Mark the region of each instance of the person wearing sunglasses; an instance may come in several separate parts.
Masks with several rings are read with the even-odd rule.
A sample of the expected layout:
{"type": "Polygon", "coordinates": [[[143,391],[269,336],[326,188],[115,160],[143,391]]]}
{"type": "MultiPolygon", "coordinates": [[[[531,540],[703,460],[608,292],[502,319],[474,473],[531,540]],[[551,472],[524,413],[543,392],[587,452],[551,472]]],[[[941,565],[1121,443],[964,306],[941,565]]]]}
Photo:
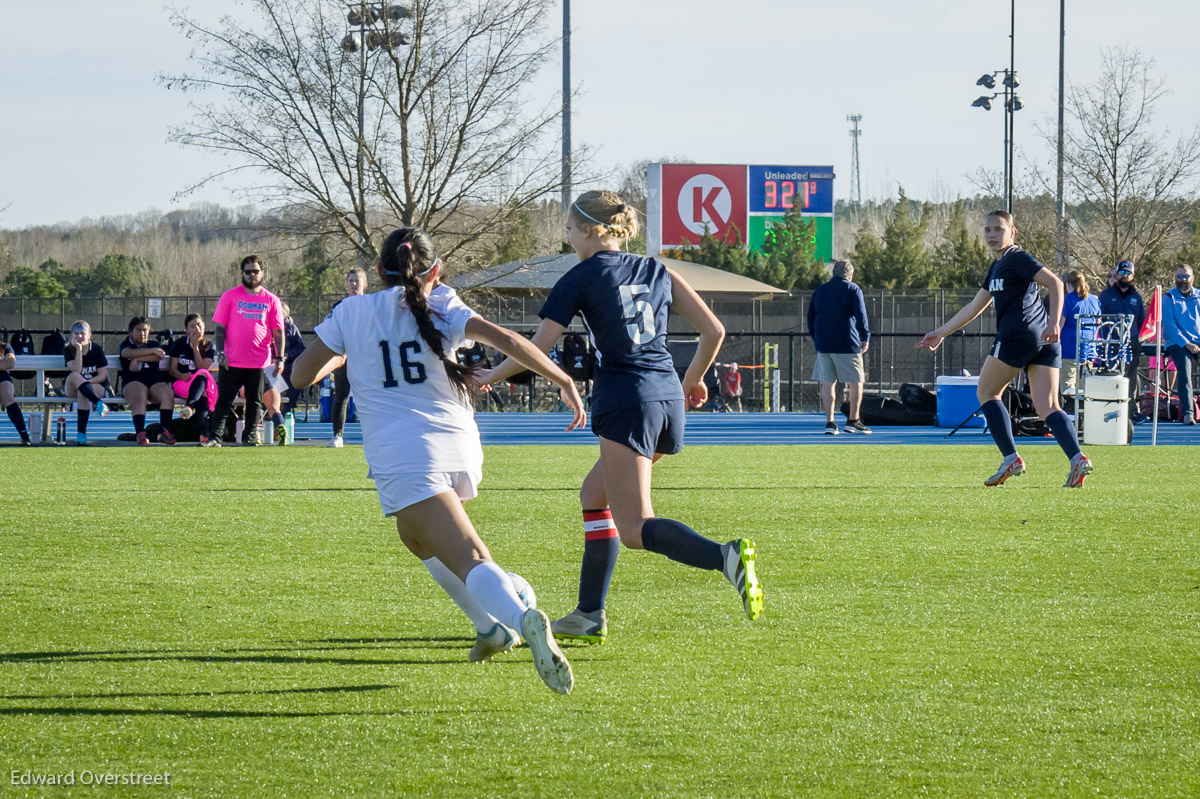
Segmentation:
{"type": "Polygon", "coordinates": [[[249,255],[240,264],[242,284],[227,291],[219,299],[213,318],[215,326],[214,340],[218,365],[218,401],[211,419],[212,427],[204,446],[220,447],[227,421],[239,391],[244,388],[245,402],[245,429],[243,445],[258,446],[257,429],[261,410],[264,385],[264,369],[274,361],[274,375],[281,374],[285,365],[284,316],[281,299],[263,287],[265,264],[259,255],[249,255]]]}
{"type": "Polygon", "coordinates": [[[1194,271],[1189,264],[1180,264],[1175,271],[1175,286],[1163,295],[1163,336],[1166,355],[1171,358],[1177,369],[1176,389],[1180,400],[1180,421],[1186,425],[1195,425],[1195,401],[1192,396],[1193,387],[1192,378],[1195,363],[1200,353],[1200,297],[1194,289],[1194,271]]]}
{"type": "Polygon", "coordinates": [[[1150,418],[1138,412],[1137,402],[1140,392],[1138,369],[1142,351],[1138,336],[1145,320],[1145,306],[1142,296],[1133,285],[1135,270],[1133,261],[1123,260],[1116,265],[1116,282],[1104,290],[1099,297],[1101,314],[1122,314],[1132,317],[1130,359],[1126,366],[1125,375],[1129,380],[1130,400],[1130,419],[1136,424],[1146,421],[1150,418]]]}

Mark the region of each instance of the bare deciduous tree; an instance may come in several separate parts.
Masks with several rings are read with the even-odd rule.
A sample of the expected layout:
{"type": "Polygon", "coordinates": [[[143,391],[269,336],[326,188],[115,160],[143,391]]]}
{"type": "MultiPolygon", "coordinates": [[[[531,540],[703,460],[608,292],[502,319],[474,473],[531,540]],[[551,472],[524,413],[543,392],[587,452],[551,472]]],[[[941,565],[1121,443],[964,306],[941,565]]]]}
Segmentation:
{"type": "Polygon", "coordinates": [[[418,0],[406,9],[382,14],[370,35],[395,45],[349,52],[342,48],[348,9],[368,16],[370,7],[326,0],[247,0],[257,19],[252,24],[226,17],[212,28],[178,11],[172,21],[198,45],[192,54],[197,72],[160,78],[168,88],[216,91],[220,100],[195,106],[195,119],[171,133],[176,142],[228,154],[234,170],[255,169],[265,177],[256,199],[274,206],[281,231],[331,238],[373,261],[384,229],[397,224],[421,226],[438,238],[445,254],[469,246],[507,216],[561,190],[557,137],[560,110],[557,96],[540,107],[529,96],[530,83],[556,49],[544,28],[551,0],[475,0],[466,4],[440,0],[418,0]]]}
{"type": "MultiPolygon", "coordinates": [[[[1196,217],[1198,207],[1196,199],[1197,179],[1200,174],[1200,127],[1172,142],[1169,130],[1155,131],[1152,124],[1154,106],[1166,94],[1165,80],[1154,75],[1154,62],[1133,49],[1104,50],[1101,73],[1095,84],[1070,87],[1065,104],[1071,120],[1065,136],[1065,175],[1073,234],[1070,248],[1077,259],[1105,269],[1122,259],[1153,260],[1177,244],[1187,224],[1196,217]]],[[[1043,130],[1043,136],[1054,146],[1054,139],[1043,130]]]]}

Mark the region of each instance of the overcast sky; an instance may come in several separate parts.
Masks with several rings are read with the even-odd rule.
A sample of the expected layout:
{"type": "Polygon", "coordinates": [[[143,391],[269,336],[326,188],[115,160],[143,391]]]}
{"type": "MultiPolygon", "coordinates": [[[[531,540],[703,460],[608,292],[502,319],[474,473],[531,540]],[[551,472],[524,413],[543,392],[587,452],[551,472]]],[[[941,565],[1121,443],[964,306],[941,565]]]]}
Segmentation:
{"type": "MultiPolygon", "coordinates": [[[[975,192],[966,176],[981,168],[1000,169],[1004,121],[999,106],[988,113],[969,105],[982,91],[973,84],[980,74],[1008,66],[1010,5],[959,0],[825,0],[691,0],[685,4],[660,0],[577,0],[572,5],[573,81],[583,94],[575,103],[574,140],[597,148],[600,165],[616,168],[638,160],[667,156],[700,162],[834,165],[838,199],[849,194],[851,142],[847,114],[862,114],[860,150],[863,197],[893,196],[901,184],[912,197],[942,199],[975,192]]],[[[186,69],[189,44],[169,23],[165,7],[151,0],[63,0],[50,4],[3,1],[0,10],[0,204],[0,227],[10,228],[157,209],[164,212],[203,200],[238,205],[228,184],[177,200],[178,191],[227,165],[220,157],[167,143],[167,129],[189,119],[186,96],[160,88],[154,75],[186,69]]],[[[1067,0],[1067,81],[1090,83],[1097,78],[1101,47],[1132,46],[1153,57],[1171,92],[1158,107],[1155,125],[1180,133],[1200,122],[1196,45],[1200,28],[1194,2],[1150,0],[1141,3],[1067,0]]],[[[1017,114],[1016,142],[1027,158],[1048,161],[1053,155],[1036,138],[1035,123],[1053,129],[1057,97],[1058,3],[1048,0],[1017,0],[1016,66],[1026,107],[1017,114]]],[[[192,15],[210,21],[224,13],[247,14],[235,0],[209,0],[192,5],[192,15]]],[[[561,82],[556,62],[535,90],[553,102],[561,82]]],[[[559,5],[547,29],[562,29],[559,5]]]]}

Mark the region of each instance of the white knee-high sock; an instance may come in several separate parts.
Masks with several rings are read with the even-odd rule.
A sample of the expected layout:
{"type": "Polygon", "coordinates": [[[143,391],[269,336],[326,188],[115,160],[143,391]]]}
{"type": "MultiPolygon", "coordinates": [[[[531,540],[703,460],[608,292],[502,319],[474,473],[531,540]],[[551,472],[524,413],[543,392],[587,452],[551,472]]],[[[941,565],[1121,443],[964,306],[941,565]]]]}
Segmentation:
{"type": "Polygon", "coordinates": [[[472,596],[461,579],[451,571],[437,558],[433,557],[422,561],[432,577],[471,621],[478,633],[486,633],[496,624],[496,619],[482,609],[472,596]]]}
{"type": "Polygon", "coordinates": [[[466,588],[484,610],[492,615],[503,624],[519,632],[521,628],[521,619],[526,610],[516,593],[508,574],[493,562],[483,562],[473,568],[464,581],[466,588]]]}

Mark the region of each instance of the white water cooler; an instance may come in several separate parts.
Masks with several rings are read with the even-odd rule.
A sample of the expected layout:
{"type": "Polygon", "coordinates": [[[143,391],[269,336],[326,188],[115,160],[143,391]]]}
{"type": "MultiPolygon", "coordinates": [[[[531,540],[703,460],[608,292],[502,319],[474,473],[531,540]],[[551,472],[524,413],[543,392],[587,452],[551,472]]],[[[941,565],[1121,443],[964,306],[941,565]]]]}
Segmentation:
{"type": "Polygon", "coordinates": [[[1128,378],[1117,375],[1088,375],[1083,386],[1084,401],[1083,412],[1083,443],[1090,445],[1126,445],[1130,443],[1128,409],[1129,405],[1128,378]]]}

